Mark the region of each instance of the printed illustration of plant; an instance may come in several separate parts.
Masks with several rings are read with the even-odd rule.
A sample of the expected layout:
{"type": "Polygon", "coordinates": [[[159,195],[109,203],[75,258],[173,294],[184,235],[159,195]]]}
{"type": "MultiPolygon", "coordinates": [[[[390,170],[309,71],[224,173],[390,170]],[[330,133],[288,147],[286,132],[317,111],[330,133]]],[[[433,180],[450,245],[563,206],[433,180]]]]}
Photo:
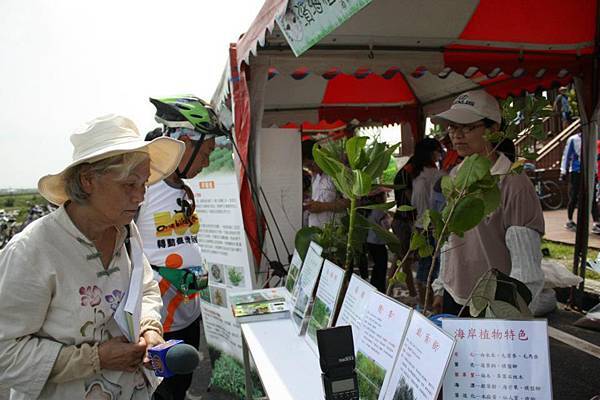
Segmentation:
{"type": "Polygon", "coordinates": [[[360,396],[360,400],[378,400],[379,395],[384,381],[386,370],[380,366],[373,360],[358,350],[356,361],[356,370],[360,396]]]}
{"type": "Polygon", "coordinates": [[[394,393],[393,400],[415,400],[415,397],[413,393],[413,388],[408,385],[404,377],[402,377],[394,393]]]}
{"type": "Polygon", "coordinates": [[[236,268],[230,267],[228,270],[228,274],[229,280],[233,286],[239,286],[243,279],[243,277],[242,273],[237,270],[236,268]]]}
{"type": "Polygon", "coordinates": [[[310,321],[307,329],[307,333],[316,341],[316,330],[327,328],[329,320],[331,314],[331,310],[327,306],[321,299],[315,298],[310,321]]]}

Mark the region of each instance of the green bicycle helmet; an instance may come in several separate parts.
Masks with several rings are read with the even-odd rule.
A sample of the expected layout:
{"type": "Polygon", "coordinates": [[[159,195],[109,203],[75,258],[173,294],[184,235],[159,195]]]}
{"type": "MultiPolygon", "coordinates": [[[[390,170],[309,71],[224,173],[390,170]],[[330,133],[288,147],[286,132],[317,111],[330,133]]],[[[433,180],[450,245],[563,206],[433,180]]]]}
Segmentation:
{"type": "Polygon", "coordinates": [[[150,102],[155,106],[157,110],[155,116],[156,121],[162,124],[168,129],[177,128],[183,128],[192,129],[202,134],[220,136],[226,134],[221,125],[216,114],[212,108],[208,103],[197,97],[188,95],[163,98],[149,98],[150,102]]]}

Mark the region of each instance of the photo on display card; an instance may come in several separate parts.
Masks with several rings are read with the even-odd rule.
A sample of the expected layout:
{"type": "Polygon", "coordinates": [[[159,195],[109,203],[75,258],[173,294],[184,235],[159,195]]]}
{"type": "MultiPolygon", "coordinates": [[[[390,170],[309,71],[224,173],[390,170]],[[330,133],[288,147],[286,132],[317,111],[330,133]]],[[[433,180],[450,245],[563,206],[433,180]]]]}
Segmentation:
{"type": "Polygon", "coordinates": [[[342,286],[344,274],[344,270],[328,260],[325,260],[322,269],[307,329],[306,339],[309,345],[318,357],[318,351],[316,334],[317,330],[331,327],[333,322],[332,320],[334,311],[339,298],[340,291],[342,286]]]}
{"type": "Polygon", "coordinates": [[[359,319],[362,321],[356,349],[356,372],[359,386],[360,400],[383,400],[397,356],[400,350],[411,315],[413,309],[377,291],[368,292],[367,305],[359,319]]]}
{"type": "Polygon", "coordinates": [[[307,317],[309,314],[309,309],[312,304],[312,300],[315,289],[321,270],[323,263],[323,259],[320,255],[323,248],[314,242],[311,242],[304,261],[302,269],[298,276],[298,280],[291,300],[293,304],[292,311],[292,319],[299,334],[303,334],[306,327],[307,317]]]}
{"type": "Polygon", "coordinates": [[[299,275],[300,271],[302,267],[302,260],[297,250],[295,249],[291,260],[286,279],[285,286],[289,293],[292,294],[299,275]]]}

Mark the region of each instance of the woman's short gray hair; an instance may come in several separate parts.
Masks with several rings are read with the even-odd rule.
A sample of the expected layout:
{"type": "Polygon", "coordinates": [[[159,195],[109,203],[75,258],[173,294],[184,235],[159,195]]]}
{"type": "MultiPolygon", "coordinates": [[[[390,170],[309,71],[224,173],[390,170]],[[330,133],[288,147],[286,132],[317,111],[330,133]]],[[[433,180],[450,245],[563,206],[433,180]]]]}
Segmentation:
{"type": "Polygon", "coordinates": [[[65,190],[70,200],[80,204],[84,203],[89,195],[82,189],[80,176],[82,172],[101,175],[118,170],[117,181],[126,179],[131,173],[131,171],[143,162],[149,159],[149,154],[141,151],[135,151],[121,154],[104,159],[91,163],[84,163],[73,166],[65,172],[64,177],[65,190]]]}

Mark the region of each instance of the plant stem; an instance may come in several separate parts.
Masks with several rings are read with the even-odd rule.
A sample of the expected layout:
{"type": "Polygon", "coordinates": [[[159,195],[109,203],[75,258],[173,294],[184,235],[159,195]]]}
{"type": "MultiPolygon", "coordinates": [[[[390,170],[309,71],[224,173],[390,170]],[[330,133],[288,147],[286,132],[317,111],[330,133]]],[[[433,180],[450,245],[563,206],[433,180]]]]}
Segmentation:
{"type": "Polygon", "coordinates": [[[352,241],[352,237],[354,232],[354,228],[357,209],[356,206],[356,198],[352,197],[350,201],[349,219],[348,232],[346,248],[346,257],[345,264],[346,274],[351,276],[352,270],[352,264],[351,260],[352,258],[351,253],[352,241]],[[348,274],[349,269],[351,272],[348,274]]]}

